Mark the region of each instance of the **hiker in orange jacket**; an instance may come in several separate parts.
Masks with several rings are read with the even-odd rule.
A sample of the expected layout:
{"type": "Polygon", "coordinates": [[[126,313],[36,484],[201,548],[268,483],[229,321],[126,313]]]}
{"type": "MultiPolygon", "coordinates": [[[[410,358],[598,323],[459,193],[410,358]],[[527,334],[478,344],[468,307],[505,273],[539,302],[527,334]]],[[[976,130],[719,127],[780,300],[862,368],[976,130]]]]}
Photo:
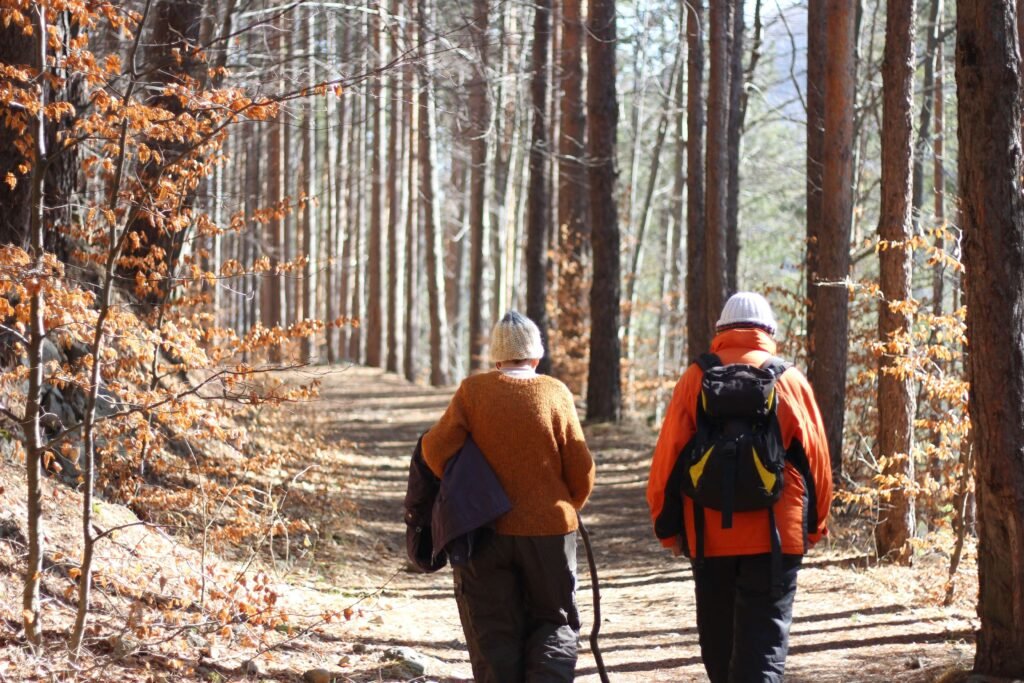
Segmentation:
{"type": "MultiPolygon", "coordinates": [[[[795,368],[782,366],[775,384],[777,420],[786,454],[781,497],[766,509],[733,512],[731,522],[724,525],[722,511],[695,505],[689,496],[680,496],[673,473],[681,452],[697,431],[698,405],[704,372],[696,362],[688,367],[676,385],[653,455],[647,490],[649,508],[662,544],[692,559],[695,585],[698,629],[702,658],[711,682],[782,681],[797,575],[804,552],[828,532],[826,524],[833,493],[828,445],[818,406],[805,376],[795,368]]],[[[741,292],[730,298],[723,310],[710,351],[725,365],[740,363],[759,367],[775,355],[775,322],[769,303],[757,293],[741,292]]]]}

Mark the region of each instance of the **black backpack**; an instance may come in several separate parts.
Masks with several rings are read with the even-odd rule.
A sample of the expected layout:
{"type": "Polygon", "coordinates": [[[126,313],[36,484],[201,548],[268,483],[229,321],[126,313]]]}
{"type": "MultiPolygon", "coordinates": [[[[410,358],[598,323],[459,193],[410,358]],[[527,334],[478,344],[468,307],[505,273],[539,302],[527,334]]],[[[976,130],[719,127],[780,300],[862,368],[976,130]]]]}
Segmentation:
{"type": "Polygon", "coordinates": [[[724,365],[716,354],[704,354],[695,361],[703,373],[697,408],[696,432],[680,453],[666,486],[663,510],[655,521],[655,532],[662,540],[683,535],[683,547],[687,549],[683,494],[693,500],[696,557],[692,558],[700,565],[704,557],[705,507],[721,512],[722,528],[731,528],[733,513],[765,509],[768,513],[768,532],[771,537],[773,590],[781,589],[781,540],[775,521],[773,506],[783,494],[785,464],[788,459],[805,480],[805,532],[817,528],[815,487],[802,446],[795,438],[788,451],[784,448],[777,414],[778,398],[775,384],[791,364],[772,356],[759,367],[743,364],[724,365]]]}
{"type": "Polygon", "coordinates": [[[683,470],[680,483],[682,492],[700,506],[720,511],[722,515],[722,528],[731,528],[733,512],[769,509],[781,497],[786,454],[777,417],[776,381],[791,365],[772,356],[759,367],[743,364],[723,365],[716,354],[704,354],[697,361],[703,375],[697,408],[696,432],[679,456],[683,470]]]}

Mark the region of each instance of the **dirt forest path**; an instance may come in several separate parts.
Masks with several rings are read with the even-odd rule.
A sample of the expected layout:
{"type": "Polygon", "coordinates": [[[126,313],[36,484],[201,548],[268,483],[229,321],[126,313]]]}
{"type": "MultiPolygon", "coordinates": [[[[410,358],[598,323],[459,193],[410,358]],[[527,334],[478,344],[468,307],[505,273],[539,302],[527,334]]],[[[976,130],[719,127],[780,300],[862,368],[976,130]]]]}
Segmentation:
{"type": "MultiPolygon", "coordinates": [[[[326,581],[344,596],[373,595],[358,605],[362,611],[339,632],[353,680],[403,680],[403,675],[380,664],[386,650],[402,645],[434,660],[423,680],[454,681],[471,679],[448,568],[430,576],[406,571],[402,503],[410,453],[418,435],[440,416],[452,392],[411,385],[400,378],[374,370],[355,367],[324,376],[320,400],[292,411],[295,429],[315,429],[323,442],[338,450],[329,458],[354,509],[353,520],[332,532],[340,547],[335,558],[324,552],[317,559],[326,581]]],[[[942,558],[936,558],[931,572],[926,558],[913,570],[864,566],[864,559],[835,547],[814,549],[800,575],[787,676],[788,681],[934,681],[957,667],[967,667],[973,656],[973,615],[966,600],[944,610],[933,597],[942,589],[942,558]]],[[[694,625],[693,587],[688,561],[672,558],[652,539],[644,496],[647,463],[655,434],[646,428],[587,427],[588,441],[598,463],[597,486],[584,514],[593,539],[601,582],[603,620],[600,645],[612,681],[705,681],[694,625]]],[[[577,680],[598,681],[586,638],[593,624],[590,581],[581,544],[578,599],[584,626],[577,680]]]]}

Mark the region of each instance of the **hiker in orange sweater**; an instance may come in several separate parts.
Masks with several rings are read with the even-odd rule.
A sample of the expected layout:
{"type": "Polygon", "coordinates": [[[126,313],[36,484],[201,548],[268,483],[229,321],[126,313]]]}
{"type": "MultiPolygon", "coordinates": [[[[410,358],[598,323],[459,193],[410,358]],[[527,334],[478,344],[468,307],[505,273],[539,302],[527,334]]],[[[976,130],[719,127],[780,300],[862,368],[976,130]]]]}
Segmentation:
{"type": "Polygon", "coordinates": [[[585,442],[571,393],[561,381],[535,373],[544,350],[538,326],[524,316],[510,310],[492,330],[489,352],[498,369],[464,379],[440,421],[423,436],[423,459],[437,476],[443,476],[445,465],[471,434],[510,499],[513,508],[495,522],[494,534],[477,541],[468,563],[454,567],[455,593],[476,682],[512,683],[524,681],[573,681],[580,625],[575,598],[577,512],[589,498],[594,482],[594,463],[585,442]]]}
{"type": "Polygon", "coordinates": [[[697,623],[702,658],[711,683],[782,681],[799,568],[805,551],[824,536],[833,491],[826,433],[810,386],[802,373],[774,357],[776,324],[769,303],[758,294],[743,292],[730,297],[722,312],[710,352],[688,367],[675,387],[653,456],[646,495],[660,542],[691,559],[695,584],[697,623]]]}

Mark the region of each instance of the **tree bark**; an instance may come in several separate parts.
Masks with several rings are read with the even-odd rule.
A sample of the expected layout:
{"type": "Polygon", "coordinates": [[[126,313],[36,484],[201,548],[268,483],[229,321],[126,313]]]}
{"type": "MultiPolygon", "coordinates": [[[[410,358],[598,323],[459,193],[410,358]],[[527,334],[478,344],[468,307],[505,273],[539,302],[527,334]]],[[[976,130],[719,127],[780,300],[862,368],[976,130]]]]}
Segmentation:
{"type": "Polygon", "coordinates": [[[472,21],[469,27],[475,55],[472,77],[469,87],[470,137],[470,179],[469,220],[471,244],[468,323],[469,349],[469,373],[476,371],[486,366],[486,358],[484,354],[487,338],[484,313],[484,272],[487,229],[486,190],[487,186],[488,134],[490,111],[488,92],[488,60],[489,50],[487,37],[489,6],[488,0],[474,0],[472,21]]]}
{"type": "MultiPolygon", "coordinates": [[[[266,238],[260,241],[267,245],[267,256],[269,260],[269,270],[263,274],[261,284],[261,303],[260,312],[262,325],[266,328],[272,328],[282,324],[283,278],[277,271],[283,256],[283,221],[280,212],[275,210],[266,226],[266,238]]],[[[268,123],[267,152],[266,193],[267,203],[276,207],[283,200],[281,185],[282,123],[280,115],[277,119],[268,123]]],[[[275,27],[269,34],[269,49],[271,54],[276,55],[280,52],[280,31],[275,27]]],[[[281,352],[279,345],[274,345],[269,352],[271,362],[281,362],[281,352]]]]}
{"type": "Polygon", "coordinates": [[[727,197],[729,188],[728,178],[729,62],[729,10],[733,0],[723,0],[709,4],[710,56],[708,94],[707,167],[706,205],[707,219],[705,238],[705,294],[704,301],[706,320],[712,324],[717,319],[725,300],[727,259],[726,244],[727,197]]]}
{"type": "Polygon", "coordinates": [[[703,0],[683,0],[687,13],[688,68],[687,103],[687,185],[686,292],[687,356],[691,362],[710,347],[712,319],[708,317],[705,305],[705,211],[703,139],[704,135],[705,101],[703,92],[704,54],[703,22],[704,6],[703,0]]]}
{"type": "Polygon", "coordinates": [[[924,200],[924,169],[925,155],[931,135],[932,118],[934,107],[934,93],[936,66],[936,53],[940,40],[943,0],[932,0],[931,5],[925,56],[922,95],[922,103],[919,115],[918,133],[915,146],[913,161],[913,181],[912,217],[915,235],[919,231],[920,215],[924,200]]]}
{"type": "Polygon", "coordinates": [[[916,409],[908,355],[913,315],[909,306],[912,296],[912,254],[909,241],[913,233],[911,210],[912,178],[912,128],[911,117],[915,53],[914,47],[916,0],[887,4],[886,38],[882,72],[883,86],[881,213],[878,229],[880,244],[879,261],[882,300],[879,307],[878,334],[884,350],[879,359],[878,390],[878,451],[884,461],[883,474],[891,480],[882,487],[888,491],[882,497],[882,517],[875,529],[877,553],[902,564],[910,564],[914,555],[910,542],[915,530],[915,505],[911,490],[914,483],[913,425],[916,409]]]}
{"type": "MultiPolygon", "coordinates": [[[[367,269],[368,295],[366,305],[366,364],[372,367],[383,367],[382,355],[383,327],[382,250],[382,235],[384,231],[382,203],[383,186],[382,167],[383,145],[382,132],[383,106],[381,81],[382,77],[378,75],[371,80],[370,93],[372,112],[370,154],[370,178],[371,190],[367,269]]],[[[382,64],[386,61],[382,49],[381,33],[383,29],[379,13],[374,13],[373,18],[368,24],[370,43],[376,64],[382,64]]]]}
{"type": "Polygon", "coordinates": [[[618,336],[621,281],[619,255],[620,238],[615,195],[616,169],[616,139],[618,114],[615,77],[616,17],[614,0],[590,0],[587,44],[588,66],[587,86],[588,172],[594,272],[591,288],[590,303],[592,318],[587,398],[587,419],[596,422],[618,421],[621,410],[620,344],[618,336]]]}
{"type": "MultiPolygon", "coordinates": [[[[385,363],[386,371],[394,373],[399,373],[399,302],[401,291],[402,273],[401,262],[400,225],[403,204],[399,172],[402,162],[400,127],[402,107],[402,95],[397,74],[391,73],[388,77],[387,83],[390,90],[390,107],[388,117],[387,171],[388,223],[387,234],[388,248],[387,267],[388,277],[386,358],[385,363]]],[[[390,8],[391,22],[388,27],[391,53],[396,58],[400,51],[398,39],[398,24],[395,19],[400,19],[402,4],[397,0],[391,0],[390,8]]]]}
{"type": "MultiPolygon", "coordinates": [[[[417,276],[420,268],[418,255],[419,237],[419,214],[420,199],[418,193],[418,168],[419,108],[413,99],[418,90],[416,70],[408,67],[403,78],[404,99],[408,104],[405,109],[407,120],[407,163],[405,176],[406,192],[405,258],[406,262],[404,324],[403,375],[409,382],[415,382],[418,374],[417,357],[419,334],[419,289],[417,285],[417,276]]],[[[415,39],[415,23],[409,22],[407,32],[407,40],[411,45],[415,39]]]]}
{"type": "Polygon", "coordinates": [[[806,142],[807,153],[806,166],[806,235],[805,328],[806,360],[808,375],[812,374],[817,363],[817,356],[814,345],[816,325],[815,318],[815,308],[817,301],[817,283],[819,276],[819,255],[822,230],[823,198],[822,194],[824,147],[825,75],[825,64],[827,51],[826,24],[826,0],[808,0],[808,47],[806,97],[807,109],[806,142]]]}
{"type": "MultiPolygon", "coordinates": [[[[304,192],[307,200],[302,210],[302,252],[306,259],[303,269],[301,317],[303,321],[309,322],[315,318],[316,280],[319,258],[316,241],[317,229],[317,208],[312,199],[317,196],[316,167],[316,117],[312,101],[308,99],[303,104],[303,120],[302,161],[304,192]]],[[[316,37],[315,16],[311,11],[304,20],[305,28],[307,70],[306,79],[309,84],[316,81],[314,53],[316,48],[316,37]]],[[[318,345],[316,334],[308,333],[302,340],[301,349],[303,363],[314,362],[318,345]]]]}
{"type": "Polygon", "coordinates": [[[440,208],[436,190],[438,186],[437,175],[435,130],[435,108],[430,58],[427,51],[426,20],[428,0],[417,0],[418,47],[421,64],[421,79],[418,101],[420,114],[419,135],[419,150],[421,175],[420,184],[424,215],[423,228],[426,247],[427,286],[429,303],[431,372],[430,380],[431,386],[444,386],[450,382],[448,353],[449,341],[444,296],[444,280],[442,256],[440,208]]]}
{"type": "Polygon", "coordinates": [[[558,289],[558,326],[565,366],[557,369],[556,374],[576,393],[582,391],[585,377],[583,373],[586,354],[587,299],[584,285],[588,263],[590,235],[587,217],[587,171],[584,164],[586,115],[583,103],[583,25],[580,0],[562,0],[562,37],[560,59],[561,87],[561,124],[559,133],[558,208],[557,226],[561,234],[561,258],[558,289]]]}
{"type": "Polygon", "coordinates": [[[549,149],[546,119],[547,101],[548,50],[550,42],[550,26],[551,0],[535,0],[531,72],[531,93],[532,115],[531,142],[529,157],[529,182],[527,190],[526,299],[526,315],[534,321],[540,330],[544,346],[544,354],[537,371],[544,374],[550,373],[551,363],[546,307],[546,289],[547,231],[549,220],[549,205],[547,171],[547,160],[549,149]]]}
{"type": "Polygon", "coordinates": [[[981,675],[1024,678],[1024,393],[1024,278],[1024,197],[1022,193],[1020,56],[1016,42],[1013,5],[995,0],[958,0],[956,55],[960,161],[959,168],[966,289],[970,384],[969,409],[974,436],[978,522],[979,618],[975,671],[981,675]]]}
{"type": "MultiPolygon", "coordinates": [[[[28,127],[32,136],[32,158],[22,160],[30,164],[26,202],[29,209],[22,213],[25,221],[19,232],[28,240],[28,249],[38,281],[27,284],[29,300],[29,316],[27,330],[26,359],[28,382],[22,425],[26,458],[28,550],[26,560],[22,601],[22,620],[26,639],[34,648],[40,648],[42,639],[40,592],[44,546],[42,486],[43,465],[46,443],[42,429],[42,420],[45,410],[42,404],[44,355],[43,346],[46,336],[46,301],[42,279],[47,277],[48,267],[45,262],[45,245],[44,170],[47,153],[45,116],[46,92],[43,88],[38,99],[39,109],[35,115],[28,118],[28,127]]],[[[31,9],[34,37],[28,47],[33,56],[30,62],[37,71],[44,71],[47,60],[47,20],[44,6],[31,9]]]]}
{"type": "Polygon", "coordinates": [[[745,87],[743,70],[744,20],[744,0],[732,0],[732,25],[728,49],[730,70],[729,83],[729,105],[727,131],[728,183],[726,211],[726,233],[725,238],[726,264],[725,275],[726,297],[736,292],[738,287],[738,260],[740,248],[738,219],[740,182],[739,175],[740,148],[743,124],[743,98],[745,87]]]}
{"type": "Polygon", "coordinates": [[[812,344],[815,360],[808,372],[823,417],[829,442],[832,467],[837,480],[841,470],[848,339],[848,292],[846,284],[850,267],[849,247],[852,219],[853,184],[854,42],[854,0],[831,0],[826,4],[828,49],[825,64],[824,146],[822,176],[822,223],[818,246],[817,281],[809,292],[815,316],[814,338],[812,344]]]}
{"type": "MultiPolygon", "coordinates": [[[[6,116],[0,118],[0,244],[12,244],[27,250],[32,239],[28,232],[30,209],[30,182],[31,170],[24,172],[18,168],[25,162],[25,155],[17,143],[22,134],[12,124],[22,124],[30,126],[31,122],[26,122],[27,115],[18,110],[5,108],[6,116]],[[16,183],[12,188],[7,181],[8,173],[15,178],[16,183]]],[[[22,67],[31,65],[34,52],[34,37],[25,34],[22,27],[10,22],[7,26],[0,25],[0,64],[22,67]]],[[[10,83],[13,88],[23,88],[20,84],[10,83]]]]}
{"type": "MultiPolygon", "coordinates": [[[[160,0],[156,6],[156,18],[150,50],[152,82],[147,85],[154,94],[148,101],[149,106],[161,109],[173,118],[189,113],[178,94],[164,91],[196,79],[206,67],[198,53],[203,4],[197,0],[160,0]]],[[[139,236],[141,246],[128,255],[150,260],[149,269],[164,276],[162,287],[172,287],[175,280],[172,276],[185,240],[179,229],[169,226],[160,216],[167,208],[167,202],[153,199],[147,211],[140,212],[128,229],[139,236]]],[[[150,196],[159,197],[161,193],[154,191],[164,175],[178,172],[167,165],[188,152],[188,143],[151,138],[146,143],[155,152],[152,160],[142,165],[138,173],[140,181],[150,196]]],[[[167,299],[168,291],[150,290],[141,297],[142,304],[152,307],[167,299]]],[[[142,266],[122,266],[122,276],[133,285],[142,266]]],[[[185,197],[173,201],[181,208],[190,208],[194,202],[195,189],[188,191],[185,197]]]]}
{"type": "MultiPolygon", "coordinates": [[[[946,217],[945,212],[944,122],[944,41],[940,40],[936,46],[935,55],[935,71],[934,94],[933,173],[934,213],[935,228],[934,245],[940,252],[945,248],[946,217]]],[[[936,260],[933,271],[933,290],[932,313],[936,316],[941,316],[944,309],[944,262],[941,258],[936,260]]],[[[940,12],[939,21],[943,18],[940,12]]]]}

